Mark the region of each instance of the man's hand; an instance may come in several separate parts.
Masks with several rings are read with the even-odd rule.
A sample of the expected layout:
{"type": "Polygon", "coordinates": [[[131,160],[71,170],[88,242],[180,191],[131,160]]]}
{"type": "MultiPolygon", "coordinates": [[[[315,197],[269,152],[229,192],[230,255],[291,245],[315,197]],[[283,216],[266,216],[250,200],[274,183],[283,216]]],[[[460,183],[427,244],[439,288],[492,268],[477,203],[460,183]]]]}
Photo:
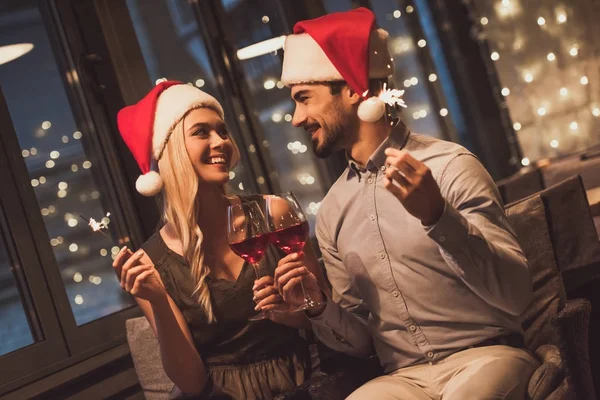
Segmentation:
{"type": "Polygon", "coordinates": [[[289,305],[284,301],[274,285],[274,279],[270,276],[264,276],[259,279],[255,280],[253,288],[254,300],[256,304],[255,310],[257,311],[261,310],[266,311],[278,311],[285,312],[289,311],[289,305]]]}
{"type": "Polygon", "coordinates": [[[311,297],[313,301],[320,303],[324,301],[323,295],[318,285],[316,277],[310,272],[304,264],[304,253],[293,253],[288,255],[280,260],[274,274],[275,281],[275,285],[284,300],[293,307],[296,308],[304,304],[304,294],[300,284],[302,281],[307,294],[311,297]]]}
{"type": "Polygon", "coordinates": [[[393,148],[389,148],[385,150],[386,157],[386,164],[390,166],[385,171],[384,185],[403,205],[409,213],[420,220],[422,224],[427,226],[435,224],[440,218],[443,212],[445,201],[441,194],[438,184],[433,177],[429,168],[423,163],[417,160],[405,151],[393,148]]]}

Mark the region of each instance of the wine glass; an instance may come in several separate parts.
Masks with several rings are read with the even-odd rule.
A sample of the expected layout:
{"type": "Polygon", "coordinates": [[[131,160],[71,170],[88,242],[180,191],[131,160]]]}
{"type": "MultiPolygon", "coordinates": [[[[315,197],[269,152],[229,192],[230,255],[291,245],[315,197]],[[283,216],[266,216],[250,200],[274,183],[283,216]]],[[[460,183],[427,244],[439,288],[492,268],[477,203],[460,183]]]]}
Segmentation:
{"type": "MultiPolygon", "coordinates": [[[[233,252],[251,264],[256,274],[256,278],[260,279],[259,265],[264,255],[269,242],[269,230],[267,222],[263,213],[260,207],[256,201],[253,201],[244,203],[228,206],[228,239],[229,245],[233,252]]],[[[269,313],[262,311],[248,319],[251,321],[255,321],[269,318],[269,313]]]]}
{"type": "MultiPolygon", "coordinates": [[[[309,234],[309,226],[301,207],[295,196],[291,191],[277,195],[271,195],[267,197],[266,206],[266,217],[271,231],[270,236],[271,242],[285,253],[289,254],[302,251],[309,234]]],[[[301,285],[304,297],[304,303],[293,311],[298,312],[311,309],[318,307],[322,304],[313,300],[307,292],[301,280],[301,285]]]]}

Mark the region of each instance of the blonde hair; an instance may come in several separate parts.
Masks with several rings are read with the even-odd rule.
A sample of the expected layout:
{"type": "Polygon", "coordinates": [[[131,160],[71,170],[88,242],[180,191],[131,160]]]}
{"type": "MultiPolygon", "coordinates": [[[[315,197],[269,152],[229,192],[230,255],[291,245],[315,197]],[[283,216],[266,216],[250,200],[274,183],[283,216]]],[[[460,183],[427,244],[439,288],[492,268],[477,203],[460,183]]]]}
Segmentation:
{"type": "MultiPolygon", "coordinates": [[[[190,109],[182,119],[177,123],[169,134],[164,150],[158,164],[159,171],[164,183],[162,191],[163,208],[162,213],[162,219],[165,224],[170,223],[182,244],[183,256],[190,267],[191,274],[195,281],[194,295],[206,315],[208,322],[216,321],[210,298],[210,292],[205,280],[210,275],[210,268],[204,264],[203,233],[197,223],[200,200],[198,196],[198,190],[199,180],[186,149],[183,119],[194,109],[190,109]]],[[[233,147],[233,154],[228,168],[233,169],[240,159],[239,149],[230,136],[233,147]]]]}

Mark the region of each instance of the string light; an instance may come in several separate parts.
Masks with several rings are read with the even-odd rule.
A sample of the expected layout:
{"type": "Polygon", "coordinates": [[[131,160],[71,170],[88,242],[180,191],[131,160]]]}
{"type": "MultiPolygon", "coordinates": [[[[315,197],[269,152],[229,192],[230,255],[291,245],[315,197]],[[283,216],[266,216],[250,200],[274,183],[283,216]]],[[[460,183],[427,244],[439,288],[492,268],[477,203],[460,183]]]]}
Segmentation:
{"type": "Polygon", "coordinates": [[[504,88],[501,90],[501,94],[506,97],[507,96],[510,94],[510,90],[508,88],[504,88]]]}
{"type": "Polygon", "coordinates": [[[406,11],[409,15],[410,14],[414,11],[414,8],[413,7],[409,5],[409,6],[406,7],[406,11]]]}
{"type": "Polygon", "coordinates": [[[570,123],[570,129],[573,130],[577,130],[578,128],[578,123],[575,121],[574,121],[570,123]]]}
{"type": "Polygon", "coordinates": [[[493,52],[491,55],[491,59],[495,61],[497,61],[500,57],[498,52],[493,52]]]}
{"type": "Polygon", "coordinates": [[[559,142],[555,139],[550,142],[550,146],[553,148],[557,148],[559,146],[559,142]]]}
{"type": "Polygon", "coordinates": [[[55,162],[51,160],[47,160],[45,164],[46,168],[49,168],[50,169],[54,167],[55,166],[55,162]]]}
{"type": "Polygon", "coordinates": [[[444,117],[448,115],[448,110],[445,108],[440,109],[440,113],[439,111],[440,116],[444,117]]]}
{"type": "Polygon", "coordinates": [[[562,88],[561,88],[559,92],[562,97],[563,95],[563,97],[568,95],[568,89],[564,87],[562,88]]]}
{"type": "Polygon", "coordinates": [[[428,78],[430,82],[435,82],[437,79],[437,75],[433,73],[431,74],[430,74],[428,78]]]}
{"type": "Polygon", "coordinates": [[[539,107],[537,111],[538,115],[542,116],[546,115],[547,111],[545,107],[539,107]]]}
{"type": "Polygon", "coordinates": [[[75,296],[74,301],[77,305],[79,305],[83,304],[84,301],[83,296],[82,296],[79,294],[75,296]]]}
{"type": "Polygon", "coordinates": [[[421,48],[425,47],[426,45],[426,40],[422,39],[420,39],[417,43],[417,45],[421,48]]]}
{"type": "Polygon", "coordinates": [[[545,25],[546,22],[544,18],[543,17],[539,17],[537,20],[538,25],[541,26],[545,25]]]}
{"type": "Polygon", "coordinates": [[[557,16],[557,22],[560,24],[562,24],[566,22],[567,21],[567,17],[566,14],[562,13],[559,13],[557,16]]]}
{"type": "Polygon", "coordinates": [[[582,76],[580,80],[580,83],[583,85],[587,85],[589,82],[587,77],[586,76],[582,76]]]}
{"type": "Polygon", "coordinates": [[[271,20],[270,19],[269,17],[265,15],[266,16],[263,16],[261,20],[262,20],[262,22],[266,24],[267,23],[271,20]]]}
{"type": "Polygon", "coordinates": [[[58,151],[51,151],[50,153],[50,157],[53,159],[55,159],[59,158],[60,154],[58,151]]]}
{"type": "Polygon", "coordinates": [[[522,126],[519,122],[515,122],[513,125],[513,129],[516,131],[519,131],[522,127],[522,126]]]}
{"type": "Polygon", "coordinates": [[[484,17],[483,16],[480,20],[481,25],[485,25],[484,26],[488,24],[489,22],[488,18],[484,17]]]}
{"type": "Polygon", "coordinates": [[[592,113],[592,114],[596,117],[600,116],[600,108],[597,107],[593,108],[592,113]]]}
{"type": "Polygon", "coordinates": [[[548,53],[547,56],[547,60],[552,62],[553,61],[557,58],[556,57],[554,53],[548,53]]]}
{"type": "Polygon", "coordinates": [[[264,82],[263,86],[266,90],[270,90],[274,88],[276,84],[273,80],[269,79],[264,82]]]}
{"type": "Polygon", "coordinates": [[[41,125],[42,129],[46,130],[50,129],[50,128],[52,125],[50,121],[44,121],[41,125]]]}
{"type": "Polygon", "coordinates": [[[524,76],[524,80],[529,83],[533,81],[533,75],[530,73],[526,73],[524,76]]]}
{"type": "Polygon", "coordinates": [[[521,160],[521,164],[524,166],[526,166],[530,165],[530,161],[529,158],[526,157],[521,160]]]}
{"type": "Polygon", "coordinates": [[[203,87],[205,85],[205,81],[202,79],[197,79],[195,83],[195,87],[196,86],[199,88],[203,87]]]}
{"type": "Polygon", "coordinates": [[[410,80],[410,84],[413,85],[413,86],[418,84],[418,79],[416,77],[412,77],[410,80]]]}
{"type": "Polygon", "coordinates": [[[73,277],[73,280],[78,283],[82,281],[83,279],[83,277],[81,273],[77,272],[76,272],[73,277]]]}
{"type": "Polygon", "coordinates": [[[395,10],[393,13],[393,17],[396,18],[396,19],[401,17],[401,11],[399,10],[395,10]]]}
{"type": "Polygon", "coordinates": [[[574,57],[578,55],[578,48],[575,46],[574,46],[569,50],[569,54],[574,57]]]}
{"type": "Polygon", "coordinates": [[[75,131],[73,134],[73,138],[78,140],[81,139],[82,135],[83,134],[79,131],[75,131]]]}
{"type": "Polygon", "coordinates": [[[22,157],[25,158],[29,156],[30,154],[29,150],[25,149],[23,149],[22,152],[22,157]]]}

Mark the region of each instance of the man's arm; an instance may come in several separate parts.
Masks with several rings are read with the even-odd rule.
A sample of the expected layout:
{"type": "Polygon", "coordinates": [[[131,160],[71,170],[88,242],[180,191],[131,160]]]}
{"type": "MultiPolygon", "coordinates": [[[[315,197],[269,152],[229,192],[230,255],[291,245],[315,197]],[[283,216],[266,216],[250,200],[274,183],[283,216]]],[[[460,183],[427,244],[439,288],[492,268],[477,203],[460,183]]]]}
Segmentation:
{"type": "Polygon", "coordinates": [[[316,310],[320,314],[316,315],[307,314],[311,321],[314,331],[318,338],[331,348],[354,356],[367,357],[374,353],[372,338],[367,327],[367,323],[369,312],[367,307],[361,298],[338,254],[335,246],[328,235],[320,213],[317,218],[316,233],[326,270],[328,278],[332,286],[332,298],[326,298],[326,306],[321,310],[316,310]]]}
{"type": "Polygon", "coordinates": [[[526,259],[506,216],[495,183],[480,162],[471,154],[465,153],[457,156],[448,163],[439,180],[441,193],[445,200],[444,209],[437,223],[425,227],[428,235],[438,244],[441,254],[447,263],[468,287],[486,302],[495,307],[513,315],[520,315],[529,303],[532,294],[530,273],[526,259]]]}

